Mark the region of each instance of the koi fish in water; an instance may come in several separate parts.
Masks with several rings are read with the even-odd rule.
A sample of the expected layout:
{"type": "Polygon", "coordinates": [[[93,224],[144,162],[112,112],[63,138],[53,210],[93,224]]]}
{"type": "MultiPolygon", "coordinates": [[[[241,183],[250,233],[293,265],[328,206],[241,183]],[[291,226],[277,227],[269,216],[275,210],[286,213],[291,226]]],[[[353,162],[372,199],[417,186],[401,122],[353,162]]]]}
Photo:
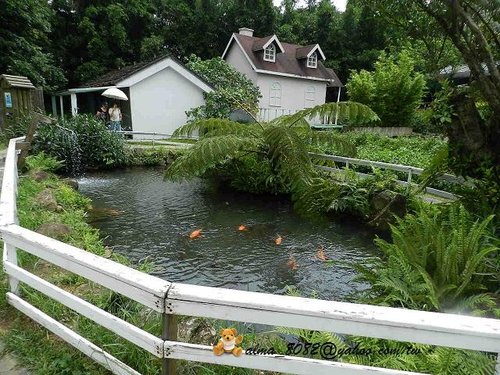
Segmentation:
{"type": "Polygon", "coordinates": [[[278,235],[275,240],[275,244],[277,245],[281,245],[283,239],[278,233],[278,235]]]}
{"type": "Polygon", "coordinates": [[[316,258],[322,261],[327,261],[328,259],[328,258],[324,250],[324,247],[321,245],[319,249],[317,250],[316,254],[316,258]]]}
{"type": "Polygon", "coordinates": [[[291,254],[287,262],[287,266],[293,271],[295,271],[299,268],[298,267],[295,257],[292,255],[291,254]]]}
{"type": "Polygon", "coordinates": [[[201,235],[202,230],[201,229],[197,229],[190,233],[189,237],[190,239],[194,239],[200,237],[201,235]]]}
{"type": "Polygon", "coordinates": [[[238,228],[239,231],[243,231],[247,230],[247,227],[244,225],[240,225],[238,228]]]}

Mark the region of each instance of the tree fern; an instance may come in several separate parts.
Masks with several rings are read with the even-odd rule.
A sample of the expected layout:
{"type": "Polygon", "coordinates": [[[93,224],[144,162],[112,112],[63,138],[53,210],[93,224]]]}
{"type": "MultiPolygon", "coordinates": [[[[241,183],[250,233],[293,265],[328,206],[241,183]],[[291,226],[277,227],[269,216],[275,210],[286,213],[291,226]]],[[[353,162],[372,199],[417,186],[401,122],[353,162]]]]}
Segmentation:
{"type": "Polygon", "coordinates": [[[166,172],[166,177],[175,180],[188,179],[197,176],[201,176],[204,172],[218,164],[229,160],[239,155],[256,149],[259,144],[259,140],[255,138],[237,136],[235,135],[226,135],[217,137],[203,139],[203,141],[198,142],[174,162],[166,172]]]}

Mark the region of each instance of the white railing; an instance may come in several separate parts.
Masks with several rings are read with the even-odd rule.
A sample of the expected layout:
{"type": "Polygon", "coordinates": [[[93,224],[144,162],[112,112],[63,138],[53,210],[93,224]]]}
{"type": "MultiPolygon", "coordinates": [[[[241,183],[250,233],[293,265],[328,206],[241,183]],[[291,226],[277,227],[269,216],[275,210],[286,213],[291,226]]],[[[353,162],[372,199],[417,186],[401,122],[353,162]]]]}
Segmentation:
{"type": "MultiPolygon", "coordinates": [[[[33,306],[23,298],[19,282],[28,285],[163,360],[163,374],[175,374],[175,359],[298,374],[337,374],[341,375],[372,374],[412,374],[416,373],[339,362],[282,355],[257,355],[245,354],[240,357],[230,355],[214,356],[211,346],[186,343],[177,341],[176,315],[194,316],[339,333],[495,353],[500,352],[500,320],[330,301],[173,283],[154,277],[21,227],[16,224],[16,192],[17,180],[16,157],[16,140],[11,140],[8,150],[0,204],[1,209],[0,230],[4,243],[3,266],[11,285],[6,297],[10,304],[115,374],[138,374],[138,372],[33,306]],[[19,267],[16,252],[18,248],[134,300],[153,310],[163,314],[164,324],[162,337],[157,337],[113,315],[19,267]]],[[[495,374],[500,375],[500,358],[499,354],[495,374]]]]}
{"type": "Polygon", "coordinates": [[[268,122],[285,115],[291,115],[299,111],[297,110],[288,109],[282,108],[259,108],[259,112],[257,118],[260,121],[264,122],[268,122]]]}
{"type": "MultiPolygon", "coordinates": [[[[391,170],[408,174],[406,181],[395,180],[398,183],[405,186],[412,184],[412,175],[420,175],[423,173],[424,169],[412,166],[367,160],[363,159],[352,158],[325,154],[309,153],[312,157],[320,159],[333,161],[337,163],[342,163],[347,169],[351,165],[369,166],[370,167],[391,170]]],[[[450,200],[455,200],[459,198],[458,196],[452,193],[445,191],[429,187],[425,188],[426,193],[450,200]]],[[[465,179],[451,174],[444,174],[437,179],[455,184],[466,184],[465,179]]],[[[326,166],[317,166],[327,171],[339,171],[339,169],[326,166]]],[[[361,177],[367,177],[370,175],[357,172],[356,174],[361,177]]]]}

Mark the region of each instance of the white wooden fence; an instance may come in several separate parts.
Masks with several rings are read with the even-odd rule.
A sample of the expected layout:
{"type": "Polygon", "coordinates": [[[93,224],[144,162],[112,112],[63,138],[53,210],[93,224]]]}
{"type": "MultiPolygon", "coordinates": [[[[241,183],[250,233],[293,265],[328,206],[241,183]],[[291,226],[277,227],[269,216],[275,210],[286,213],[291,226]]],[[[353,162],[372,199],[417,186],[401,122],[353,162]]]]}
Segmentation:
{"type": "MultiPolygon", "coordinates": [[[[390,170],[407,173],[407,181],[396,180],[397,183],[406,186],[412,184],[412,175],[420,175],[423,173],[424,169],[412,166],[402,165],[369,160],[345,157],[325,154],[309,153],[313,158],[328,160],[343,164],[347,169],[351,165],[358,165],[390,170]]],[[[429,194],[452,200],[460,198],[453,193],[429,187],[426,187],[425,191],[429,194]]],[[[464,178],[449,174],[444,174],[437,179],[455,184],[465,184],[466,182],[464,178]]],[[[339,169],[325,166],[318,166],[322,169],[329,171],[339,171],[339,169]]],[[[357,175],[361,177],[367,177],[370,175],[357,172],[357,175]]]]}
{"type": "MultiPolygon", "coordinates": [[[[0,230],[4,242],[3,267],[9,278],[10,288],[6,298],[11,305],[72,345],[115,374],[139,374],[136,370],[123,363],[72,330],[36,308],[22,298],[20,283],[28,285],[163,360],[163,374],[174,374],[176,359],[298,374],[332,374],[345,375],[368,374],[412,374],[416,373],[331,361],[281,355],[256,355],[244,354],[240,358],[232,355],[214,356],[211,346],[191,344],[177,341],[175,315],[184,315],[333,332],[341,334],[362,336],[496,353],[500,352],[500,320],[383,307],[258,293],[169,282],[143,273],[21,227],[17,224],[16,205],[17,176],[16,159],[16,142],[21,139],[12,139],[9,146],[0,201],[1,213],[0,230]],[[16,249],[20,249],[132,299],[164,315],[164,327],[162,337],[157,337],[107,312],[19,267],[16,249]]],[[[500,358],[499,354],[495,374],[500,375],[500,358]]]]}

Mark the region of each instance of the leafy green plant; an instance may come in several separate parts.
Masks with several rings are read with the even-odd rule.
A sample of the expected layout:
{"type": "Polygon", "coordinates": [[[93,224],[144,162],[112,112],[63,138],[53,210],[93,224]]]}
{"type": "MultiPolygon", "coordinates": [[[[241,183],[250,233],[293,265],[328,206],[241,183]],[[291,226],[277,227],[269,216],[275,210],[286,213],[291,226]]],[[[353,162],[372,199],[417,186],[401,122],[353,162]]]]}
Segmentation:
{"type": "Polygon", "coordinates": [[[63,166],[63,162],[56,159],[56,158],[46,155],[43,151],[35,155],[31,155],[26,158],[26,165],[29,170],[40,170],[48,172],[54,172],[58,170],[63,166]]]}
{"type": "Polygon", "coordinates": [[[64,161],[63,172],[70,174],[77,174],[86,169],[99,168],[109,168],[123,165],[125,161],[124,144],[122,137],[119,135],[108,131],[104,124],[93,116],[85,115],[79,115],[69,119],[51,124],[47,124],[40,127],[34,140],[34,144],[33,149],[35,153],[43,151],[60,161],[64,161]]]}
{"type": "Polygon", "coordinates": [[[352,73],[350,80],[346,85],[351,100],[368,105],[379,115],[381,121],[380,125],[388,127],[401,126],[410,126],[416,109],[420,104],[424,92],[425,82],[422,74],[415,72],[413,59],[408,51],[404,51],[396,56],[382,55],[376,63],[374,72],[361,71],[352,73]]]}
{"type": "Polygon", "coordinates": [[[472,220],[470,214],[460,205],[453,205],[445,209],[422,205],[415,214],[408,214],[402,219],[398,219],[396,225],[391,226],[392,242],[388,242],[382,239],[376,239],[377,246],[383,251],[385,258],[376,260],[374,267],[356,266],[361,273],[360,279],[372,285],[367,294],[368,301],[380,304],[438,311],[453,308],[460,308],[474,310],[485,306],[489,308],[494,304],[492,297],[486,294],[485,276],[490,270],[487,261],[490,257],[499,257],[499,248],[489,241],[489,226],[493,217],[490,216],[483,220],[472,220]]]}
{"type": "Polygon", "coordinates": [[[218,57],[207,60],[202,60],[195,55],[191,55],[186,65],[192,70],[198,74],[214,87],[214,91],[204,94],[205,104],[187,112],[188,117],[193,120],[213,118],[227,118],[234,109],[242,108],[251,113],[255,114],[258,109],[258,100],[261,95],[257,86],[244,75],[232,67],[222,59],[218,57]]]}
{"type": "MultiPolygon", "coordinates": [[[[251,190],[261,192],[268,187],[274,192],[289,191],[295,201],[309,192],[313,194],[317,183],[331,184],[326,181],[322,182],[321,174],[314,166],[308,154],[308,145],[322,142],[345,152],[353,152],[353,146],[333,132],[314,132],[305,119],[313,117],[334,117],[337,112],[341,118],[349,117],[367,121],[373,120],[378,117],[367,107],[359,103],[345,102],[340,104],[330,103],[301,111],[294,115],[281,118],[271,123],[242,124],[222,119],[214,119],[202,120],[188,124],[178,129],[174,135],[190,135],[196,131],[204,136],[168,168],[166,176],[173,180],[201,176],[208,172],[224,170],[225,166],[237,164],[245,169],[244,174],[253,175],[253,182],[250,186],[251,190]],[[260,172],[265,172],[261,177],[256,175],[260,172]]],[[[243,180],[229,176],[237,185],[242,186],[243,180]]]]}

